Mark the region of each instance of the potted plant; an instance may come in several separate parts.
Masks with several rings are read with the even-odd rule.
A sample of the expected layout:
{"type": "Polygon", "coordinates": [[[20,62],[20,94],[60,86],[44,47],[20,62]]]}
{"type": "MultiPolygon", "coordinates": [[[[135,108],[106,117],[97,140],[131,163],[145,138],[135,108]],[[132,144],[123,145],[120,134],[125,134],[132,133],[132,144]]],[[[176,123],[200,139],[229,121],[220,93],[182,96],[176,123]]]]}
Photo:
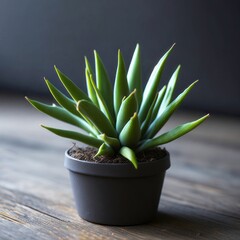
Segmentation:
{"type": "Polygon", "coordinates": [[[158,91],[158,87],[166,60],[172,50],[173,46],[165,53],[154,68],[144,89],[142,91],[141,74],[140,49],[137,44],[128,71],[126,71],[124,60],[120,51],[118,51],[118,62],[114,86],[112,86],[102,61],[96,51],[94,51],[95,63],[95,75],[86,57],[85,62],[86,66],[85,70],[87,90],[87,95],[79,88],[55,66],[57,75],[70,96],[65,95],[46,79],[46,83],[57,104],[49,105],[27,98],[30,103],[37,109],[50,116],[79,128],[79,131],[58,129],[41,125],[46,129],[62,137],[69,138],[91,146],[84,148],[73,147],[65,152],[65,167],[69,170],[71,183],[78,212],[81,217],[91,222],[112,225],[131,225],[144,223],[152,220],[156,215],[165,173],[170,166],[170,160],[169,153],[164,149],[158,146],[174,140],[194,129],[206,119],[209,114],[195,121],[186,123],[160,135],[156,135],[183,101],[197,81],[193,83],[174,99],[172,97],[180,67],[179,65],[168,83],[158,91]]]}

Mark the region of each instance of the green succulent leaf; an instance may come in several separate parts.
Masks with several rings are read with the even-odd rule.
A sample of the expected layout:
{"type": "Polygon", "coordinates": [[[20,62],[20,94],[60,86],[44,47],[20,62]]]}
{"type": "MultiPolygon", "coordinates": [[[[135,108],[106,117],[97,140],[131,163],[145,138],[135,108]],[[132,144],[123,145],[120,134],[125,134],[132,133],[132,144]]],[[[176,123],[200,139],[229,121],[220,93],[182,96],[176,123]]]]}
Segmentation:
{"type": "Polygon", "coordinates": [[[159,114],[161,114],[163,112],[170,102],[172,98],[173,90],[174,92],[176,82],[178,77],[181,66],[179,65],[173,74],[167,86],[166,92],[163,99],[159,110],[159,114]]]}
{"type": "Polygon", "coordinates": [[[134,113],[134,114],[127,123],[124,127],[120,133],[119,138],[120,141],[123,146],[134,147],[137,145],[139,140],[140,140],[141,136],[140,124],[139,119],[137,113],[134,113]]]}
{"type": "Polygon", "coordinates": [[[97,108],[94,104],[90,102],[85,100],[82,100],[78,102],[77,106],[77,110],[97,128],[100,132],[100,133],[104,133],[111,137],[117,137],[117,135],[116,131],[108,119],[102,112],[99,108],[97,108]]]}
{"type": "Polygon", "coordinates": [[[172,103],[168,105],[162,114],[158,115],[157,116],[157,117],[152,123],[149,128],[144,137],[145,139],[152,138],[165,124],[177,108],[183,101],[187,95],[194,86],[198,81],[196,81],[193,83],[178,96],[172,103]]]}
{"type": "Polygon", "coordinates": [[[85,72],[86,82],[88,94],[89,97],[96,106],[99,107],[98,100],[97,96],[94,89],[90,75],[91,76],[89,71],[87,67],[85,70],[85,72]]]}
{"type": "Polygon", "coordinates": [[[100,109],[105,115],[114,127],[115,123],[115,119],[114,114],[112,115],[108,108],[106,103],[101,93],[96,86],[92,78],[92,74],[90,77],[90,79],[91,83],[97,97],[98,102],[100,109]]]}
{"type": "Polygon", "coordinates": [[[119,109],[121,105],[122,101],[123,98],[129,95],[129,92],[127,78],[126,73],[124,60],[120,51],[119,49],[118,54],[118,66],[117,68],[115,81],[114,88],[114,105],[115,115],[117,116],[119,109]]]}
{"type": "Polygon", "coordinates": [[[119,150],[119,149],[121,145],[120,144],[120,140],[119,142],[118,138],[114,138],[110,137],[105,134],[102,134],[98,136],[100,139],[104,141],[104,143],[105,143],[110,146],[116,151],[119,150]]]}
{"type": "Polygon", "coordinates": [[[164,96],[165,95],[166,87],[167,86],[163,86],[163,88],[159,91],[156,102],[153,109],[151,117],[151,123],[154,119],[155,121],[155,119],[157,115],[161,104],[164,96]]]}
{"type": "Polygon", "coordinates": [[[144,121],[141,125],[141,134],[144,135],[148,128],[150,123],[151,123],[151,119],[153,112],[153,110],[159,95],[159,91],[155,97],[154,101],[153,101],[151,106],[149,110],[145,120],[144,121]]]}
{"type": "Polygon", "coordinates": [[[109,79],[107,72],[102,61],[100,57],[96,51],[94,51],[95,62],[95,66],[96,78],[97,87],[99,90],[112,116],[114,115],[113,100],[113,92],[110,80],[109,79]]]}
{"type": "Polygon", "coordinates": [[[44,128],[57,135],[62,137],[67,138],[78,141],[93,147],[99,148],[103,142],[99,139],[86,135],[83,134],[78,132],[67,130],[59,129],[46,126],[42,125],[40,125],[44,128]]]}
{"type": "Polygon", "coordinates": [[[51,93],[56,101],[64,108],[68,111],[77,116],[78,117],[82,117],[76,109],[76,102],[66,96],[57,89],[49,80],[45,79],[45,81],[51,93]]]}
{"type": "Polygon", "coordinates": [[[209,113],[201,118],[195,121],[183,124],[184,125],[180,125],[173,129],[155,138],[144,141],[140,147],[138,147],[137,152],[143,151],[147,149],[155,147],[172,141],[184,135],[189,132],[195,128],[199,125],[209,117],[209,113]]]}
{"type": "Polygon", "coordinates": [[[129,89],[130,92],[134,91],[135,88],[136,90],[136,95],[139,107],[141,105],[142,97],[142,80],[141,65],[140,48],[139,44],[137,44],[128,70],[127,77],[129,89]]]}
{"type": "Polygon", "coordinates": [[[90,64],[86,56],[84,57],[85,63],[85,67],[89,73],[89,75],[92,75],[93,77],[93,73],[94,73],[90,64]]]}
{"type": "Polygon", "coordinates": [[[98,150],[97,155],[96,153],[95,157],[103,155],[108,156],[113,156],[115,152],[111,147],[112,146],[106,145],[108,144],[103,143],[98,150]]]}
{"type": "Polygon", "coordinates": [[[141,107],[139,113],[139,118],[141,122],[143,122],[147,114],[149,107],[150,109],[151,104],[154,99],[157,92],[158,87],[161,77],[165,64],[165,63],[175,44],[163,55],[163,56],[159,61],[157,65],[155,66],[151,75],[146,85],[145,89],[143,93],[143,97],[141,107]]]}
{"type": "Polygon", "coordinates": [[[52,117],[64,122],[78,127],[88,132],[90,132],[94,134],[94,136],[97,132],[93,129],[82,119],[77,117],[69,112],[65,109],[61,107],[54,105],[43,104],[43,103],[33,100],[30,99],[26,97],[26,98],[30,104],[40,111],[52,117]]]}
{"type": "Polygon", "coordinates": [[[153,102],[149,110],[145,120],[144,121],[141,126],[142,137],[145,136],[146,131],[148,130],[149,126],[155,119],[158,113],[159,108],[162,102],[164,95],[166,91],[166,86],[162,86],[164,87],[157,93],[156,97],[153,102]]]}
{"type": "Polygon", "coordinates": [[[76,102],[83,99],[87,100],[91,101],[90,100],[86,94],[79,88],[77,86],[73,81],[64,74],[55,66],[54,67],[56,72],[59,78],[63,85],[71,96],[76,102]]]}
{"type": "Polygon", "coordinates": [[[137,159],[135,153],[131,148],[124,146],[119,150],[119,152],[120,154],[127,159],[132,163],[135,169],[139,168],[138,167],[138,164],[137,159]]]}
{"type": "Polygon", "coordinates": [[[119,134],[123,128],[129,120],[138,109],[138,105],[136,97],[136,89],[126,98],[124,98],[121,105],[117,116],[116,125],[116,129],[119,134]]]}

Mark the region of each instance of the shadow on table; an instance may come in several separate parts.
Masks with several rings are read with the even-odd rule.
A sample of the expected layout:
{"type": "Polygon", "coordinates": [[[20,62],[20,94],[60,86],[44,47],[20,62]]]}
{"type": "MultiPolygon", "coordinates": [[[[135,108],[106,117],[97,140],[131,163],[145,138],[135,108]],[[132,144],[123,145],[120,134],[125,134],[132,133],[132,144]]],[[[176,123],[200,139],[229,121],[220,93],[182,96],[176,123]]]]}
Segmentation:
{"type": "Polygon", "coordinates": [[[144,240],[150,237],[153,239],[156,239],[160,237],[164,237],[167,239],[230,239],[227,237],[231,236],[231,239],[238,239],[240,233],[238,229],[237,225],[231,223],[228,218],[225,222],[224,218],[218,219],[218,215],[210,212],[202,211],[204,212],[198,211],[197,214],[194,210],[184,209],[188,211],[184,211],[180,212],[172,210],[168,212],[159,212],[156,219],[152,222],[145,225],[141,225],[133,227],[127,227],[129,233],[136,235],[142,236],[144,240]]]}
{"type": "Polygon", "coordinates": [[[221,229],[221,224],[211,221],[207,218],[206,217],[197,215],[194,213],[191,215],[183,213],[170,213],[160,212],[162,213],[158,213],[156,220],[151,223],[152,226],[156,226],[163,230],[168,231],[174,234],[184,236],[195,237],[206,236],[210,238],[210,237],[214,235],[215,236],[216,231],[222,230],[221,229]]]}

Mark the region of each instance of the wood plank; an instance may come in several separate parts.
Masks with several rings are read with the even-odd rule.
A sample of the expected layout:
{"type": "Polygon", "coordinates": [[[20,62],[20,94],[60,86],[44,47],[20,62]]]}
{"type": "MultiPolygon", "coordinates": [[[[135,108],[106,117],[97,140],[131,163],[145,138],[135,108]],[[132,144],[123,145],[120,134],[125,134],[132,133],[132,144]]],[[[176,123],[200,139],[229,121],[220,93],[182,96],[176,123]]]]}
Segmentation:
{"type": "MultiPolygon", "coordinates": [[[[221,116],[214,116],[197,130],[177,141],[165,145],[170,152],[172,165],[167,174],[159,207],[159,214],[153,222],[143,225],[127,227],[101,226],[84,221],[76,213],[68,177],[67,171],[63,166],[63,156],[65,149],[71,146],[71,141],[59,138],[41,129],[38,125],[42,122],[55,126],[55,121],[37,112],[19,98],[8,101],[0,98],[0,110],[1,114],[0,121],[0,240],[19,239],[137,239],[187,239],[226,239],[235,240],[240,238],[240,177],[239,173],[240,169],[240,123],[240,119],[221,116]]],[[[197,113],[179,113],[170,122],[166,128],[170,128],[185,121],[194,119],[202,115],[197,113]]],[[[60,122],[57,126],[63,126],[60,122]]]]}

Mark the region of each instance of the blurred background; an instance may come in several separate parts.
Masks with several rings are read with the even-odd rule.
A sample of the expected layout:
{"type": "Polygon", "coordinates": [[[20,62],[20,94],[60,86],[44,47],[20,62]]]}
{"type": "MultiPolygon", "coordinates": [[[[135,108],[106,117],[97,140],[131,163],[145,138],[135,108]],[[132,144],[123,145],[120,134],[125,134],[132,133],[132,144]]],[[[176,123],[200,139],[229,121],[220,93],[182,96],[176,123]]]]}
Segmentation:
{"type": "Polygon", "coordinates": [[[48,91],[42,79],[45,76],[61,89],[60,84],[53,69],[54,64],[79,85],[85,88],[84,71],[84,56],[87,56],[93,65],[93,50],[96,49],[99,53],[113,82],[117,61],[117,50],[121,48],[127,68],[137,42],[141,45],[142,52],[143,80],[147,80],[154,66],[162,55],[173,43],[177,44],[168,61],[162,80],[163,85],[168,79],[179,63],[182,67],[178,83],[177,94],[196,79],[200,80],[197,86],[188,97],[182,108],[207,112],[240,116],[240,81],[239,77],[240,29],[240,1],[214,0],[147,0],[123,0],[119,1],[103,0],[50,0],[33,1],[29,0],[0,0],[0,93],[7,96],[18,95],[32,95],[49,96],[48,91]]]}

